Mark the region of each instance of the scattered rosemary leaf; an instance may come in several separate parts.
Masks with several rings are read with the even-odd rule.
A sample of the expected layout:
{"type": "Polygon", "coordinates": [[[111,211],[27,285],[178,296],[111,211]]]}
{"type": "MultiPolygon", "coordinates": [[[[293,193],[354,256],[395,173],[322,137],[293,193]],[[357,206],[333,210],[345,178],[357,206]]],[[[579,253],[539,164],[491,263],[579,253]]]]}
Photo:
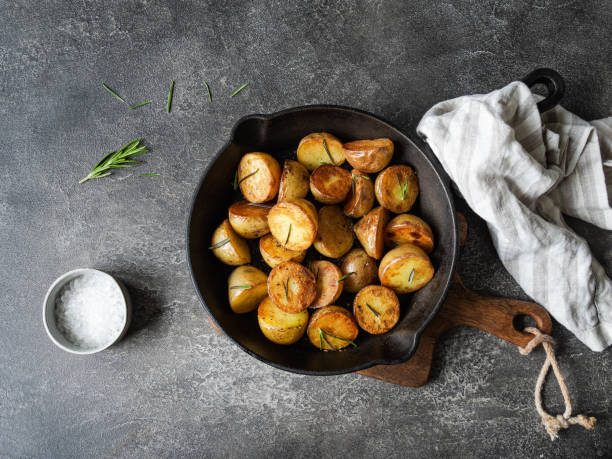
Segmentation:
{"type": "Polygon", "coordinates": [[[248,174],[237,182],[237,185],[240,185],[243,181],[256,174],[259,170],[260,169],[257,169],[253,172],[248,174]]]}
{"type": "Polygon", "coordinates": [[[365,302],[367,303],[365,303],[368,308],[374,313],[376,317],[379,317],[380,315],[380,313],[374,309],[371,305],[368,304],[370,303],[365,302]]]}
{"type": "Polygon", "coordinates": [[[260,207],[270,209],[274,206],[260,203],[248,203],[249,206],[260,207]]]}
{"type": "Polygon", "coordinates": [[[151,177],[158,176],[161,174],[157,173],[146,173],[144,174],[140,174],[139,177],[151,177]]]}
{"type": "Polygon", "coordinates": [[[290,223],[287,236],[285,243],[285,246],[288,242],[291,234],[292,227],[292,224],[290,223]]]}
{"type": "Polygon", "coordinates": [[[323,340],[326,342],[331,349],[336,350],[336,347],[332,345],[329,341],[326,336],[327,333],[320,329],[319,329],[322,333],[323,340]]]}
{"type": "Polygon", "coordinates": [[[326,341],[331,347],[335,349],[335,348],[326,338],[326,336],[346,342],[350,343],[352,346],[357,347],[357,345],[351,340],[344,338],[339,337],[331,334],[323,330],[319,329],[322,331],[323,331],[324,337],[326,341]]]}
{"type": "Polygon", "coordinates": [[[355,177],[359,177],[364,179],[372,181],[371,180],[371,178],[365,175],[357,174],[352,174],[352,178],[354,179],[355,177]]]}
{"type": "Polygon", "coordinates": [[[211,250],[213,250],[221,247],[230,242],[230,238],[227,238],[217,243],[210,247],[208,248],[211,250]]]}
{"type": "Polygon", "coordinates": [[[236,171],[235,174],[234,179],[232,185],[234,190],[238,190],[238,171],[236,171]]]}
{"type": "Polygon", "coordinates": [[[168,94],[167,101],[166,109],[168,113],[170,113],[173,99],[173,95],[175,82],[173,81],[171,81],[171,82],[168,94]]]}
{"type": "Polygon", "coordinates": [[[232,98],[242,91],[244,89],[251,83],[247,82],[242,85],[230,95],[230,98],[232,98]]]}
{"type": "Polygon", "coordinates": [[[107,91],[112,95],[119,100],[124,103],[126,103],[124,99],[115,92],[104,83],[102,83],[102,85],[106,91],[107,91]]]}
{"type": "Polygon", "coordinates": [[[203,82],[207,90],[208,94],[209,101],[212,102],[212,96],[210,88],[207,82],[205,81],[203,82]]]}
{"type": "Polygon", "coordinates": [[[408,186],[408,180],[404,183],[401,182],[401,178],[399,174],[397,174],[398,183],[400,186],[402,196],[402,200],[405,200],[406,195],[408,186]]]}
{"type": "Polygon", "coordinates": [[[287,280],[284,284],[283,282],[284,292],[285,290],[286,301],[289,301],[289,279],[287,279],[287,280]]]}
{"type": "Polygon", "coordinates": [[[151,101],[147,101],[130,107],[130,110],[133,110],[140,107],[147,105],[151,103],[151,101]]]}
{"type": "Polygon", "coordinates": [[[136,139],[123,146],[120,150],[111,152],[104,156],[91,170],[88,175],[79,181],[79,183],[83,183],[88,180],[96,178],[99,178],[111,175],[111,170],[115,168],[131,167],[140,161],[133,159],[134,156],[148,152],[148,149],[140,143],[142,139],[136,139]]]}
{"type": "Polygon", "coordinates": [[[323,333],[321,329],[319,329],[320,346],[320,350],[323,350],[323,333]]]}
{"type": "Polygon", "coordinates": [[[411,271],[409,278],[409,283],[413,283],[412,282],[414,275],[415,272],[414,267],[411,271]]]}
{"type": "Polygon", "coordinates": [[[335,165],[335,162],[328,148],[327,143],[325,138],[323,138],[323,145],[326,152],[331,162],[331,165],[335,165]]]}
{"type": "Polygon", "coordinates": [[[348,273],[343,275],[339,278],[338,282],[343,282],[347,277],[351,275],[356,274],[356,272],[350,272],[348,273]]]}
{"type": "Polygon", "coordinates": [[[236,289],[245,290],[250,289],[253,287],[249,285],[238,285],[236,286],[231,286],[230,289],[236,289]]]}

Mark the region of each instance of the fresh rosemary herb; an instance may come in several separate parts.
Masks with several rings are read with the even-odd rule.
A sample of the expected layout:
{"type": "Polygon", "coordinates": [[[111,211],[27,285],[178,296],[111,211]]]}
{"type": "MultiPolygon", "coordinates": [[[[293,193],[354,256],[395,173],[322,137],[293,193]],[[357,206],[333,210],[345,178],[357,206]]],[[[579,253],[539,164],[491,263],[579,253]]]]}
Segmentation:
{"type": "Polygon", "coordinates": [[[286,282],[283,282],[283,285],[285,293],[286,301],[289,301],[289,280],[288,278],[286,282]]]}
{"type": "Polygon", "coordinates": [[[323,350],[323,333],[321,329],[319,329],[320,346],[320,350],[323,350]]]}
{"type": "Polygon", "coordinates": [[[167,102],[166,109],[168,113],[170,113],[173,99],[173,95],[175,82],[173,81],[171,81],[171,82],[167,98],[167,102]]]}
{"type": "Polygon", "coordinates": [[[209,101],[212,102],[212,96],[210,88],[207,82],[205,81],[203,82],[207,90],[209,101]]]}
{"type": "Polygon", "coordinates": [[[286,238],[285,245],[289,242],[289,240],[291,233],[292,228],[292,224],[290,222],[288,233],[286,238]]]}
{"type": "Polygon", "coordinates": [[[250,83],[247,82],[242,85],[230,95],[230,98],[232,98],[235,96],[248,86],[250,83]]]}
{"type": "Polygon", "coordinates": [[[411,271],[411,272],[409,276],[409,283],[413,283],[412,282],[414,275],[415,272],[414,267],[411,271]]]}
{"type": "Polygon", "coordinates": [[[134,156],[148,152],[148,149],[144,146],[140,144],[142,139],[135,139],[127,144],[119,150],[111,152],[104,156],[91,170],[88,175],[79,181],[79,183],[83,183],[88,180],[96,178],[99,178],[111,175],[111,170],[115,168],[121,168],[133,166],[135,163],[139,163],[139,161],[133,159],[134,156]]]}
{"type": "Polygon", "coordinates": [[[158,176],[161,174],[157,173],[146,173],[144,174],[140,174],[139,177],[151,177],[158,176]]]}
{"type": "Polygon", "coordinates": [[[274,206],[271,205],[259,203],[248,203],[249,206],[260,207],[270,209],[274,206]]]}
{"type": "Polygon", "coordinates": [[[238,171],[236,171],[235,174],[234,179],[232,183],[233,187],[234,190],[238,190],[238,171]]]}
{"type": "Polygon", "coordinates": [[[237,183],[237,185],[240,185],[243,181],[256,174],[259,170],[260,169],[257,169],[253,172],[248,174],[244,177],[240,179],[237,183]]]}
{"type": "Polygon", "coordinates": [[[124,99],[115,92],[104,83],[102,83],[102,85],[106,91],[107,91],[121,102],[126,103],[124,99]]]}
{"type": "Polygon", "coordinates": [[[329,341],[326,336],[326,332],[325,332],[321,329],[319,329],[321,346],[321,350],[323,350],[321,339],[325,341],[331,349],[336,350],[336,347],[332,345],[329,341]]]}
{"type": "Polygon", "coordinates": [[[327,143],[325,138],[323,138],[323,144],[325,151],[327,154],[331,162],[331,165],[335,165],[335,162],[328,148],[327,143]]]}
{"type": "Polygon", "coordinates": [[[350,272],[348,273],[343,275],[339,278],[338,282],[343,282],[347,277],[351,275],[356,274],[356,272],[350,272]]]}
{"type": "Polygon", "coordinates": [[[400,186],[402,196],[402,200],[406,200],[405,199],[407,193],[408,185],[409,183],[407,179],[405,183],[400,182],[402,181],[401,180],[400,174],[397,174],[398,183],[400,186]]]}
{"type": "Polygon", "coordinates": [[[336,349],[327,339],[328,336],[335,339],[345,342],[347,342],[353,346],[356,347],[358,346],[351,340],[333,335],[319,328],[320,333],[322,332],[323,336],[322,337],[325,341],[332,349],[336,349]]]}
{"type": "Polygon", "coordinates": [[[352,174],[353,181],[356,177],[358,177],[362,178],[366,180],[370,180],[371,182],[371,178],[365,175],[357,174],[352,174]]]}
{"type": "Polygon", "coordinates": [[[237,285],[235,286],[231,286],[230,289],[236,289],[245,290],[250,289],[253,287],[249,285],[237,285]]]}
{"type": "Polygon", "coordinates": [[[208,248],[211,250],[213,250],[221,247],[230,242],[230,238],[227,238],[217,243],[210,247],[208,248]]]}
{"type": "Polygon", "coordinates": [[[140,107],[147,105],[151,103],[151,101],[147,101],[130,107],[130,110],[133,110],[140,107]]]}
{"type": "Polygon", "coordinates": [[[367,303],[365,303],[368,308],[374,313],[376,317],[379,317],[380,315],[380,313],[373,308],[370,304],[366,302],[367,303]]]}

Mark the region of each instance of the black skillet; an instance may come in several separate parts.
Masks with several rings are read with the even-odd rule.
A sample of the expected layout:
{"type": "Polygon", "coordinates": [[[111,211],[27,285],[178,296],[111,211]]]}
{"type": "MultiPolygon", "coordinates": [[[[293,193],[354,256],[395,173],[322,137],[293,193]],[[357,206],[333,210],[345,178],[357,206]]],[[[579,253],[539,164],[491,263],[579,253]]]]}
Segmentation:
{"type": "MultiPolygon", "coordinates": [[[[367,112],[340,106],[315,105],[293,108],[268,115],[249,115],[239,120],[233,129],[229,141],[210,162],[194,194],[187,225],[187,258],[196,291],[205,308],[224,333],[250,355],[274,367],[298,373],[314,375],[331,375],[352,372],[379,364],[396,364],[408,360],[416,349],[420,335],[444,302],[453,277],[458,256],[458,236],[453,199],[440,164],[429,150],[421,150],[404,134],[390,124],[367,112]],[[227,279],[232,267],[224,266],[208,249],[213,231],[227,216],[227,208],[241,197],[231,186],[241,155],[253,151],[266,151],[281,160],[295,157],[295,150],[300,139],[310,132],[331,132],[343,141],[387,137],[395,143],[395,153],[392,163],[412,165],[419,179],[420,195],[412,211],[424,218],[432,227],[436,244],[430,258],[436,270],[433,280],[414,294],[400,296],[402,314],[399,323],[387,334],[375,336],[362,331],[356,341],[357,347],[335,352],[322,352],[310,344],[306,338],[291,346],[277,345],[267,340],[258,328],[256,312],[240,315],[233,313],[229,307],[227,295],[227,279]]],[[[557,104],[563,93],[563,80],[556,72],[546,69],[538,69],[523,79],[530,86],[539,83],[547,84],[549,96],[537,105],[542,112],[557,104]]],[[[252,263],[268,272],[269,268],[261,260],[256,244],[251,244],[252,263]]],[[[343,295],[336,304],[350,306],[353,296],[343,295]]]]}

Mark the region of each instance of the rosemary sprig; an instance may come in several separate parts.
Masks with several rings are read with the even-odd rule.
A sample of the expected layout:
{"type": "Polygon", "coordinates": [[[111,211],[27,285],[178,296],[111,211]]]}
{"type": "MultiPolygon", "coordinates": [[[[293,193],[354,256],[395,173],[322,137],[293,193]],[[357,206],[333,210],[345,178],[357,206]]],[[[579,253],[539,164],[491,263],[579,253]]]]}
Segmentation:
{"type": "Polygon", "coordinates": [[[207,82],[205,81],[203,82],[207,90],[209,101],[212,102],[212,96],[210,88],[207,82]]]}
{"type": "Polygon", "coordinates": [[[240,185],[243,181],[256,174],[259,170],[260,169],[257,169],[253,172],[248,174],[244,177],[240,179],[237,183],[237,185],[240,185]]]}
{"type": "Polygon", "coordinates": [[[320,349],[323,350],[322,340],[324,340],[328,345],[331,349],[336,350],[336,347],[332,345],[329,341],[326,336],[326,332],[319,328],[320,342],[320,349]]]}
{"type": "Polygon", "coordinates": [[[320,350],[323,350],[323,333],[321,329],[319,329],[320,346],[320,350]]]}
{"type": "Polygon", "coordinates": [[[260,203],[248,203],[249,206],[260,207],[270,209],[274,206],[260,203]]]}
{"type": "Polygon", "coordinates": [[[242,85],[237,89],[230,95],[230,98],[232,98],[242,91],[244,89],[251,83],[247,82],[242,85]]]}
{"type": "Polygon", "coordinates": [[[140,174],[139,177],[151,177],[158,176],[161,174],[157,173],[146,173],[144,174],[140,174]]]}
{"type": "Polygon", "coordinates": [[[168,113],[170,113],[173,99],[173,95],[175,82],[173,81],[171,81],[171,82],[167,98],[167,102],[166,109],[168,113]]]}
{"type": "Polygon", "coordinates": [[[332,349],[336,349],[327,339],[328,336],[332,338],[337,339],[344,342],[348,342],[350,344],[354,347],[358,346],[351,340],[333,335],[319,328],[320,333],[321,335],[321,331],[323,335],[322,337],[325,341],[332,349]]]}
{"type": "Polygon", "coordinates": [[[325,151],[327,154],[331,162],[331,165],[335,165],[335,162],[328,148],[327,143],[325,138],[323,138],[323,144],[325,151]]]}
{"type": "Polygon", "coordinates": [[[292,224],[290,222],[288,233],[286,238],[285,245],[289,242],[289,240],[291,233],[292,228],[292,224]]]}
{"type": "Polygon", "coordinates": [[[370,304],[366,302],[367,303],[365,303],[368,308],[374,313],[376,317],[379,317],[380,315],[380,313],[373,308],[370,304]]]}
{"type": "Polygon", "coordinates": [[[287,281],[282,283],[285,293],[286,301],[289,301],[289,279],[287,279],[287,281]]]}
{"type": "Polygon", "coordinates": [[[83,183],[88,180],[96,178],[99,178],[111,175],[111,170],[115,168],[131,167],[140,161],[133,159],[134,156],[148,152],[147,148],[141,144],[142,139],[135,139],[127,144],[119,150],[111,152],[104,156],[91,170],[88,175],[79,181],[79,183],[83,183]]]}
{"type": "Polygon", "coordinates": [[[351,275],[356,274],[356,272],[350,272],[348,273],[343,275],[339,278],[338,282],[343,282],[347,277],[351,275]]]}
{"type": "Polygon", "coordinates": [[[140,107],[147,105],[151,103],[151,101],[147,101],[130,107],[130,110],[133,110],[140,107]]]}
{"type": "Polygon", "coordinates": [[[230,242],[230,238],[227,238],[217,243],[210,247],[208,248],[211,250],[213,250],[221,247],[230,242]]]}
{"type": "Polygon", "coordinates": [[[236,289],[245,290],[250,289],[253,287],[249,285],[237,285],[235,286],[231,286],[230,289],[236,289]]]}
{"type": "Polygon", "coordinates": [[[124,103],[126,103],[124,99],[115,92],[104,83],[102,83],[102,85],[107,92],[108,92],[120,101],[124,103]]]}
{"type": "Polygon", "coordinates": [[[353,181],[356,177],[358,177],[362,178],[366,180],[370,180],[371,182],[371,178],[365,175],[357,174],[352,174],[353,181]]]}
{"type": "Polygon", "coordinates": [[[409,276],[409,283],[413,283],[412,282],[414,275],[415,272],[414,267],[411,271],[411,272],[409,276]]]}
{"type": "Polygon", "coordinates": [[[234,179],[232,183],[233,187],[234,190],[238,190],[238,171],[236,170],[234,177],[234,179]]]}
{"type": "Polygon", "coordinates": [[[405,200],[406,195],[408,186],[408,180],[404,183],[401,182],[401,179],[400,174],[397,174],[398,183],[400,186],[402,196],[402,200],[405,200]]]}

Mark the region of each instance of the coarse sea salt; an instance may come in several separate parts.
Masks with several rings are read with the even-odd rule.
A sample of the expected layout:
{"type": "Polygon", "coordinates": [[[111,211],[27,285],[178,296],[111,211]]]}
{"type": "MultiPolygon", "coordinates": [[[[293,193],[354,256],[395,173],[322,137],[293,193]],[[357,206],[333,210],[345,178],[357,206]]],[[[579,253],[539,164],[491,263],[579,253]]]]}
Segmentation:
{"type": "Polygon", "coordinates": [[[57,328],[67,340],[85,350],[89,350],[106,346],[119,336],[125,322],[126,314],[122,292],[113,279],[101,273],[85,273],[71,280],[62,287],[56,298],[54,314],[57,328]]]}

